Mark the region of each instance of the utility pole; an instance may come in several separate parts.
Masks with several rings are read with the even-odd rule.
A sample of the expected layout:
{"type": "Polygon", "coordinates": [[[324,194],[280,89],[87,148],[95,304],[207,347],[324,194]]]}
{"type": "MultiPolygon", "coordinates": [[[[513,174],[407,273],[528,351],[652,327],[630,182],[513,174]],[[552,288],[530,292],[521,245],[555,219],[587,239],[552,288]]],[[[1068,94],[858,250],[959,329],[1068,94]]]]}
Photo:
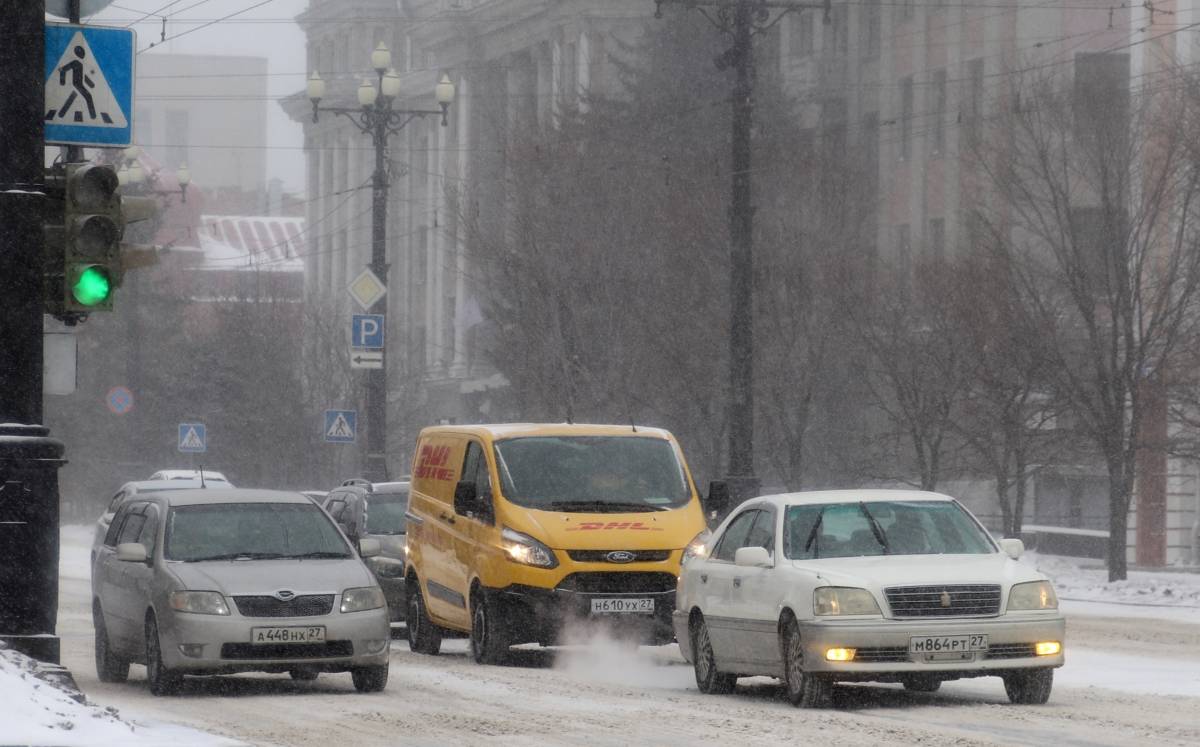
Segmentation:
{"type": "Polygon", "coordinates": [[[43,229],[45,198],[43,191],[44,3],[0,0],[0,159],[0,463],[0,641],[43,661],[58,662],[60,641],[55,634],[57,613],[59,501],[56,470],[62,465],[63,444],[48,437],[48,429],[42,426],[42,379],[44,242],[43,229]]]}
{"type": "Polygon", "coordinates": [[[754,217],[752,167],[752,134],[756,72],[752,39],[772,29],[788,12],[814,8],[825,10],[827,22],[831,0],[812,2],[784,0],[656,0],[655,18],[662,18],[662,5],[678,5],[698,11],[716,28],[731,39],[732,46],[716,58],[716,67],[721,70],[733,67],[735,74],[732,101],[731,200],[729,214],[730,258],[730,333],[729,470],[726,478],[733,507],[758,493],[761,484],[754,471],[754,308],[753,227],[754,217]]]}

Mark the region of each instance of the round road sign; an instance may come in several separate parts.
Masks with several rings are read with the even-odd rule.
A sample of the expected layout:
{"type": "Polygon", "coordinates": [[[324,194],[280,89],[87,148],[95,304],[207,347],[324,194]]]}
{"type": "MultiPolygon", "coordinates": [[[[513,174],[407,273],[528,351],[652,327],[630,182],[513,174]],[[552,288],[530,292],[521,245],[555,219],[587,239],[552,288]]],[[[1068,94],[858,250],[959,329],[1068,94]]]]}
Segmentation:
{"type": "Polygon", "coordinates": [[[126,414],[132,410],[134,405],[134,399],[133,394],[130,389],[124,386],[117,386],[110,389],[106,397],[106,405],[111,412],[118,415],[122,415],[126,414]]]}

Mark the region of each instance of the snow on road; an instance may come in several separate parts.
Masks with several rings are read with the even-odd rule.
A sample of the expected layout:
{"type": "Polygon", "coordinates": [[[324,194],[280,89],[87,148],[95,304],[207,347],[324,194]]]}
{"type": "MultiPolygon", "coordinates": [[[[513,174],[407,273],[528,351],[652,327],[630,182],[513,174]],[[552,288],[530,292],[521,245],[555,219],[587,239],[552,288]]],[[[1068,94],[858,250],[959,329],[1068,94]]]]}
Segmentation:
{"type": "Polygon", "coordinates": [[[553,651],[520,649],[512,666],[482,668],[470,661],[464,640],[447,640],[439,658],[412,654],[404,642],[394,641],[390,684],[383,695],[356,695],[348,675],[324,675],[312,683],[294,682],[285,676],[252,675],[188,680],[180,698],[155,698],[146,692],[143,667],[133,666],[128,684],[101,684],[95,679],[87,588],[88,528],[64,529],[60,621],[64,658],[91,699],[118,707],[126,720],[180,723],[251,744],[326,747],[331,743],[362,745],[496,744],[501,745],[773,745],[806,738],[830,745],[914,744],[967,746],[972,745],[1200,745],[1200,621],[1185,604],[1200,580],[1184,574],[1152,574],[1151,578],[1135,577],[1105,598],[1086,563],[1031,555],[1030,561],[1049,568],[1062,589],[1108,601],[1063,603],[1068,617],[1067,665],[1059,671],[1050,704],[1039,707],[1011,707],[997,678],[949,682],[934,694],[910,693],[894,685],[839,686],[832,711],[803,711],[788,705],[777,682],[768,678],[743,678],[732,696],[702,696],[696,689],[692,673],[673,646],[630,651],[605,643],[553,651]],[[1170,609],[1129,607],[1112,601],[1166,603],[1170,609]]]}

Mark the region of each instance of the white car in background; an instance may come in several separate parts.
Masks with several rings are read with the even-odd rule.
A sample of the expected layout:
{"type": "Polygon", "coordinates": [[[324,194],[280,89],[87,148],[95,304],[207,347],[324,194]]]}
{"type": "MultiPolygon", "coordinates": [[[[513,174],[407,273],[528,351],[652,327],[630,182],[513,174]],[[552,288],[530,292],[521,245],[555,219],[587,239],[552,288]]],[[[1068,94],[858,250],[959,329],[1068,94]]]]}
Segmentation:
{"type": "Polygon", "coordinates": [[[744,503],[721,524],[705,550],[690,552],[679,581],[673,622],[683,656],[694,665],[698,688],[705,693],[731,692],[738,676],[764,675],[783,678],[790,702],[804,707],[829,707],[835,682],[866,681],[901,682],[909,690],[932,692],[945,680],[999,675],[1012,703],[1041,704],[1049,699],[1055,667],[1062,666],[1065,625],[1051,581],[1032,568],[1015,561],[1024,549],[1019,539],[995,540],[965,508],[949,496],[919,491],[847,490],[764,496],[744,503]]]}
{"type": "Polygon", "coordinates": [[[150,476],[148,480],[193,480],[216,483],[212,487],[234,487],[222,473],[213,470],[185,469],[168,469],[157,471],[150,476]]]}

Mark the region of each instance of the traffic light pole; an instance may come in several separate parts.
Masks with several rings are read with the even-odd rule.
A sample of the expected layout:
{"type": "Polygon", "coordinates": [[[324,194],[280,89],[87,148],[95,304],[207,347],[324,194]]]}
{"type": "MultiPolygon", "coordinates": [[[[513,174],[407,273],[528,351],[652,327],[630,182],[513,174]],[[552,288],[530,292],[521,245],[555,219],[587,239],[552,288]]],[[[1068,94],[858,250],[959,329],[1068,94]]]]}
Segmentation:
{"type": "Polygon", "coordinates": [[[58,662],[60,644],[56,634],[58,579],[58,502],[57,470],[62,463],[63,444],[49,438],[42,421],[43,276],[45,267],[43,232],[45,197],[43,191],[44,3],[4,0],[0,5],[0,113],[0,253],[0,560],[0,642],[44,661],[58,662]]]}

